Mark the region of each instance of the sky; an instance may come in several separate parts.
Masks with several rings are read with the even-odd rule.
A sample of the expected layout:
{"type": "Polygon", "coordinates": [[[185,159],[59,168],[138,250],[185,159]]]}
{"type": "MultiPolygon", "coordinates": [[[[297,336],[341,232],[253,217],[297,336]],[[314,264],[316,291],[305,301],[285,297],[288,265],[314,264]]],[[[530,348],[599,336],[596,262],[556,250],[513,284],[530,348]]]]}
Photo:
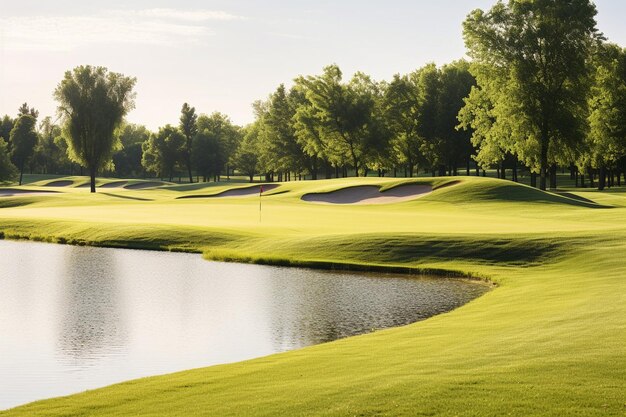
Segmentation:
{"type": "MultiPolygon", "coordinates": [[[[252,102],[264,99],[282,82],[289,86],[297,75],[319,74],[324,66],[337,63],[348,78],[356,71],[362,71],[379,80],[392,78],[393,74],[410,72],[429,62],[443,64],[464,57],[461,23],[469,12],[476,8],[489,9],[496,0],[308,0],[177,0],[110,0],[106,2],[19,0],[0,0],[0,114],[15,115],[20,104],[25,102],[39,110],[42,116],[56,116],[56,106],[52,94],[65,72],[79,65],[98,65],[136,78],[136,107],[127,117],[130,122],[143,124],[152,130],[167,123],[177,124],[182,104],[187,101],[201,113],[223,112],[239,125],[253,121],[252,102]]],[[[626,2],[622,0],[596,0],[598,28],[613,42],[626,46],[626,27],[622,22],[626,12],[626,2]]]]}

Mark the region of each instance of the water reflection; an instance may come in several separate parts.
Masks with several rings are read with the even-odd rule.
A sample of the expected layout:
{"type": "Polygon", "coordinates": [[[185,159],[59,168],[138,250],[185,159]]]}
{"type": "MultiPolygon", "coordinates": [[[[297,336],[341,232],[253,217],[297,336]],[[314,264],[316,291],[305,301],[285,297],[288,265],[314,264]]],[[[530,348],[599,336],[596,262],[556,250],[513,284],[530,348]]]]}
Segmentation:
{"type": "Polygon", "coordinates": [[[43,398],[67,394],[139,377],[246,359],[344,337],[386,327],[409,323],[457,307],[487,290],[484,286],[453,280],[339,273],[249,265],[206,262],[197,255],[0,241],[0,409],[43,398]]]}
{"type": "Polygon", "coordinates": [[[65,270],[60,281],[60,307],[58,352],[72,359],[78,364],[85,365],[89,360],[96,361],[104,354],[112,354],[118,350],[122,350],[125,344],[125,316],[120,309],[122,300],[118,287],[119,275],[116,269],[114,252],[84,247],[77,247],[65,252],[65,270]]]}

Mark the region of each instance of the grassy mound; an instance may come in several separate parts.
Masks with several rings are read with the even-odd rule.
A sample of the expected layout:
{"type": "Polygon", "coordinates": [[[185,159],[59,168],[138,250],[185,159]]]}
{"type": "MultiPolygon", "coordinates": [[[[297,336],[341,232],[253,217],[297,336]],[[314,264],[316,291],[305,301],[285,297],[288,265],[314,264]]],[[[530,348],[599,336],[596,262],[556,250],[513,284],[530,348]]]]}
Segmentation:
{"type": "MultiPolygon", "coordinates": [[[[424,270],[486,278],[498,284],[498,288],[454,311],[418,323],[240,363],[219,366],[142,379],[63,398],[41,401],[0,413],[0,416],[105,416],[204,415],[208,416],[377,415],[624,415],[626,400],[623,385],[626,375],[623,344],[626,337],[626,263],[622,262],[626,244],[626,189],[604,194],[571,189],[571,196],[546,193],[506,181],[461,177],[408,180],[361,178],[283,183],[276,194],[264,196],[260,214],[258,198],[176,199],[180,196],[207,193],[206,186],[181,189],[177,186],[146,190],[111,190],[93,196],[78,188],[58,195],[16,197],[31,200],[28,205],[0,208],[0,233],[7,238],[25,238],[68,243],[202,252],[206,258],[316,267],[414,271],[424,270]],[[435,191],[417,200],[385,205],[314,205],[299,201],[302,195],[313,192],[326,192],[356,185],[374,185],[385,189],[407,183],[430,185],[435,191]]],[[[234,188],[232,184],[210,186],[215,193],[234,188]]]]}

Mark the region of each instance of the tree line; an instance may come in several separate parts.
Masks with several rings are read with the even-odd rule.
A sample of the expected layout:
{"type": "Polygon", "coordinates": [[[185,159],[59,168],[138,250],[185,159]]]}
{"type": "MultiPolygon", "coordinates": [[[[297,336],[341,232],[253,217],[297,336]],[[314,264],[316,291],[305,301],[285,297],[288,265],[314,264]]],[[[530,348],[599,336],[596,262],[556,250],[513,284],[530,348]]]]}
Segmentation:
{"type": "Polygon", "coordinates": [[[188,182],[218,180],[223,176],[246,175],[252,181],[256,174],[268,181],[378,175],[411,177],[424,172],[433,175],[485,175],[485,170],[495,168],[498,176],[518,181],[519,172],[530,174],[532,186],[556,188],[557,169],[568,168],[577,185],[607,187],[626,174],[626,50],[606,40],[596,27],[596,6],[588,0],[538,0],[531,2],[498,1],[490,10],[473,10],[463,23],[463,34],[470,61],[460,60],[439,67],[431,63],[408,74],[397,74],[389,81],[376,81],[361,71],[346,80],[337,64],[325,67],[321,74],[297,77],[289,88],[282,84],[266,99],[253,103],[255,121],[245,126],[237,126],[223,113],[199,114],[188,102],[183,104],[178,125],[166,125],[153,132],[142,126],[123,123],[124,116],[134,107],[134,79],[98,67],[82,66],[68,72],[53,94],[59,103],[59,120],[48,117],[37,123],[38,112],[24,104],[15,119],[5,115],[0,124],[0,179],[14,178],[25,171],[70,174],[85,171],[94,179],[97,172],[124,177],[157,176],[171,180],[184,176],[188,182]]]}

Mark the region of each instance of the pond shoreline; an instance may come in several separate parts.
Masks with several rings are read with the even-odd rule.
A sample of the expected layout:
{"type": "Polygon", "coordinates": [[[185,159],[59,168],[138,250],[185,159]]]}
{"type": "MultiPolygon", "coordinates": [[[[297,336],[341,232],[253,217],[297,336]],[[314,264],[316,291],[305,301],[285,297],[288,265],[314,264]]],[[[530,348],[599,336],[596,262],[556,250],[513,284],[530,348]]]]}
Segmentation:
{"type": "Polygon", "coordinates": [[[83,246],[118,249],[128,249],[145,250],[159,252],[192,253],[200,254],[206,261],[218,261],[223,262],[312,269],[316,270],[381,273],[411,275],[435,275],[444,278],[457,278],[480,282],[498,288],[498,283],[485,276],[481,276],[460,270],[440,268],[427,268],[397,265],[385,265],[349,262],[335,262],[312,260],[303,260],[241,254],[229,250],[216,252],[190,247],[169,247],[150,245],[134,240],[127,240],[128,245],[104,243],[74,238],[70,239],[57,236],[46,236],[46,237],[27,235],[14,232],[7,232],[0,230],[0,240],[15,241],[27,241],[76,246],[83,246]]]}

